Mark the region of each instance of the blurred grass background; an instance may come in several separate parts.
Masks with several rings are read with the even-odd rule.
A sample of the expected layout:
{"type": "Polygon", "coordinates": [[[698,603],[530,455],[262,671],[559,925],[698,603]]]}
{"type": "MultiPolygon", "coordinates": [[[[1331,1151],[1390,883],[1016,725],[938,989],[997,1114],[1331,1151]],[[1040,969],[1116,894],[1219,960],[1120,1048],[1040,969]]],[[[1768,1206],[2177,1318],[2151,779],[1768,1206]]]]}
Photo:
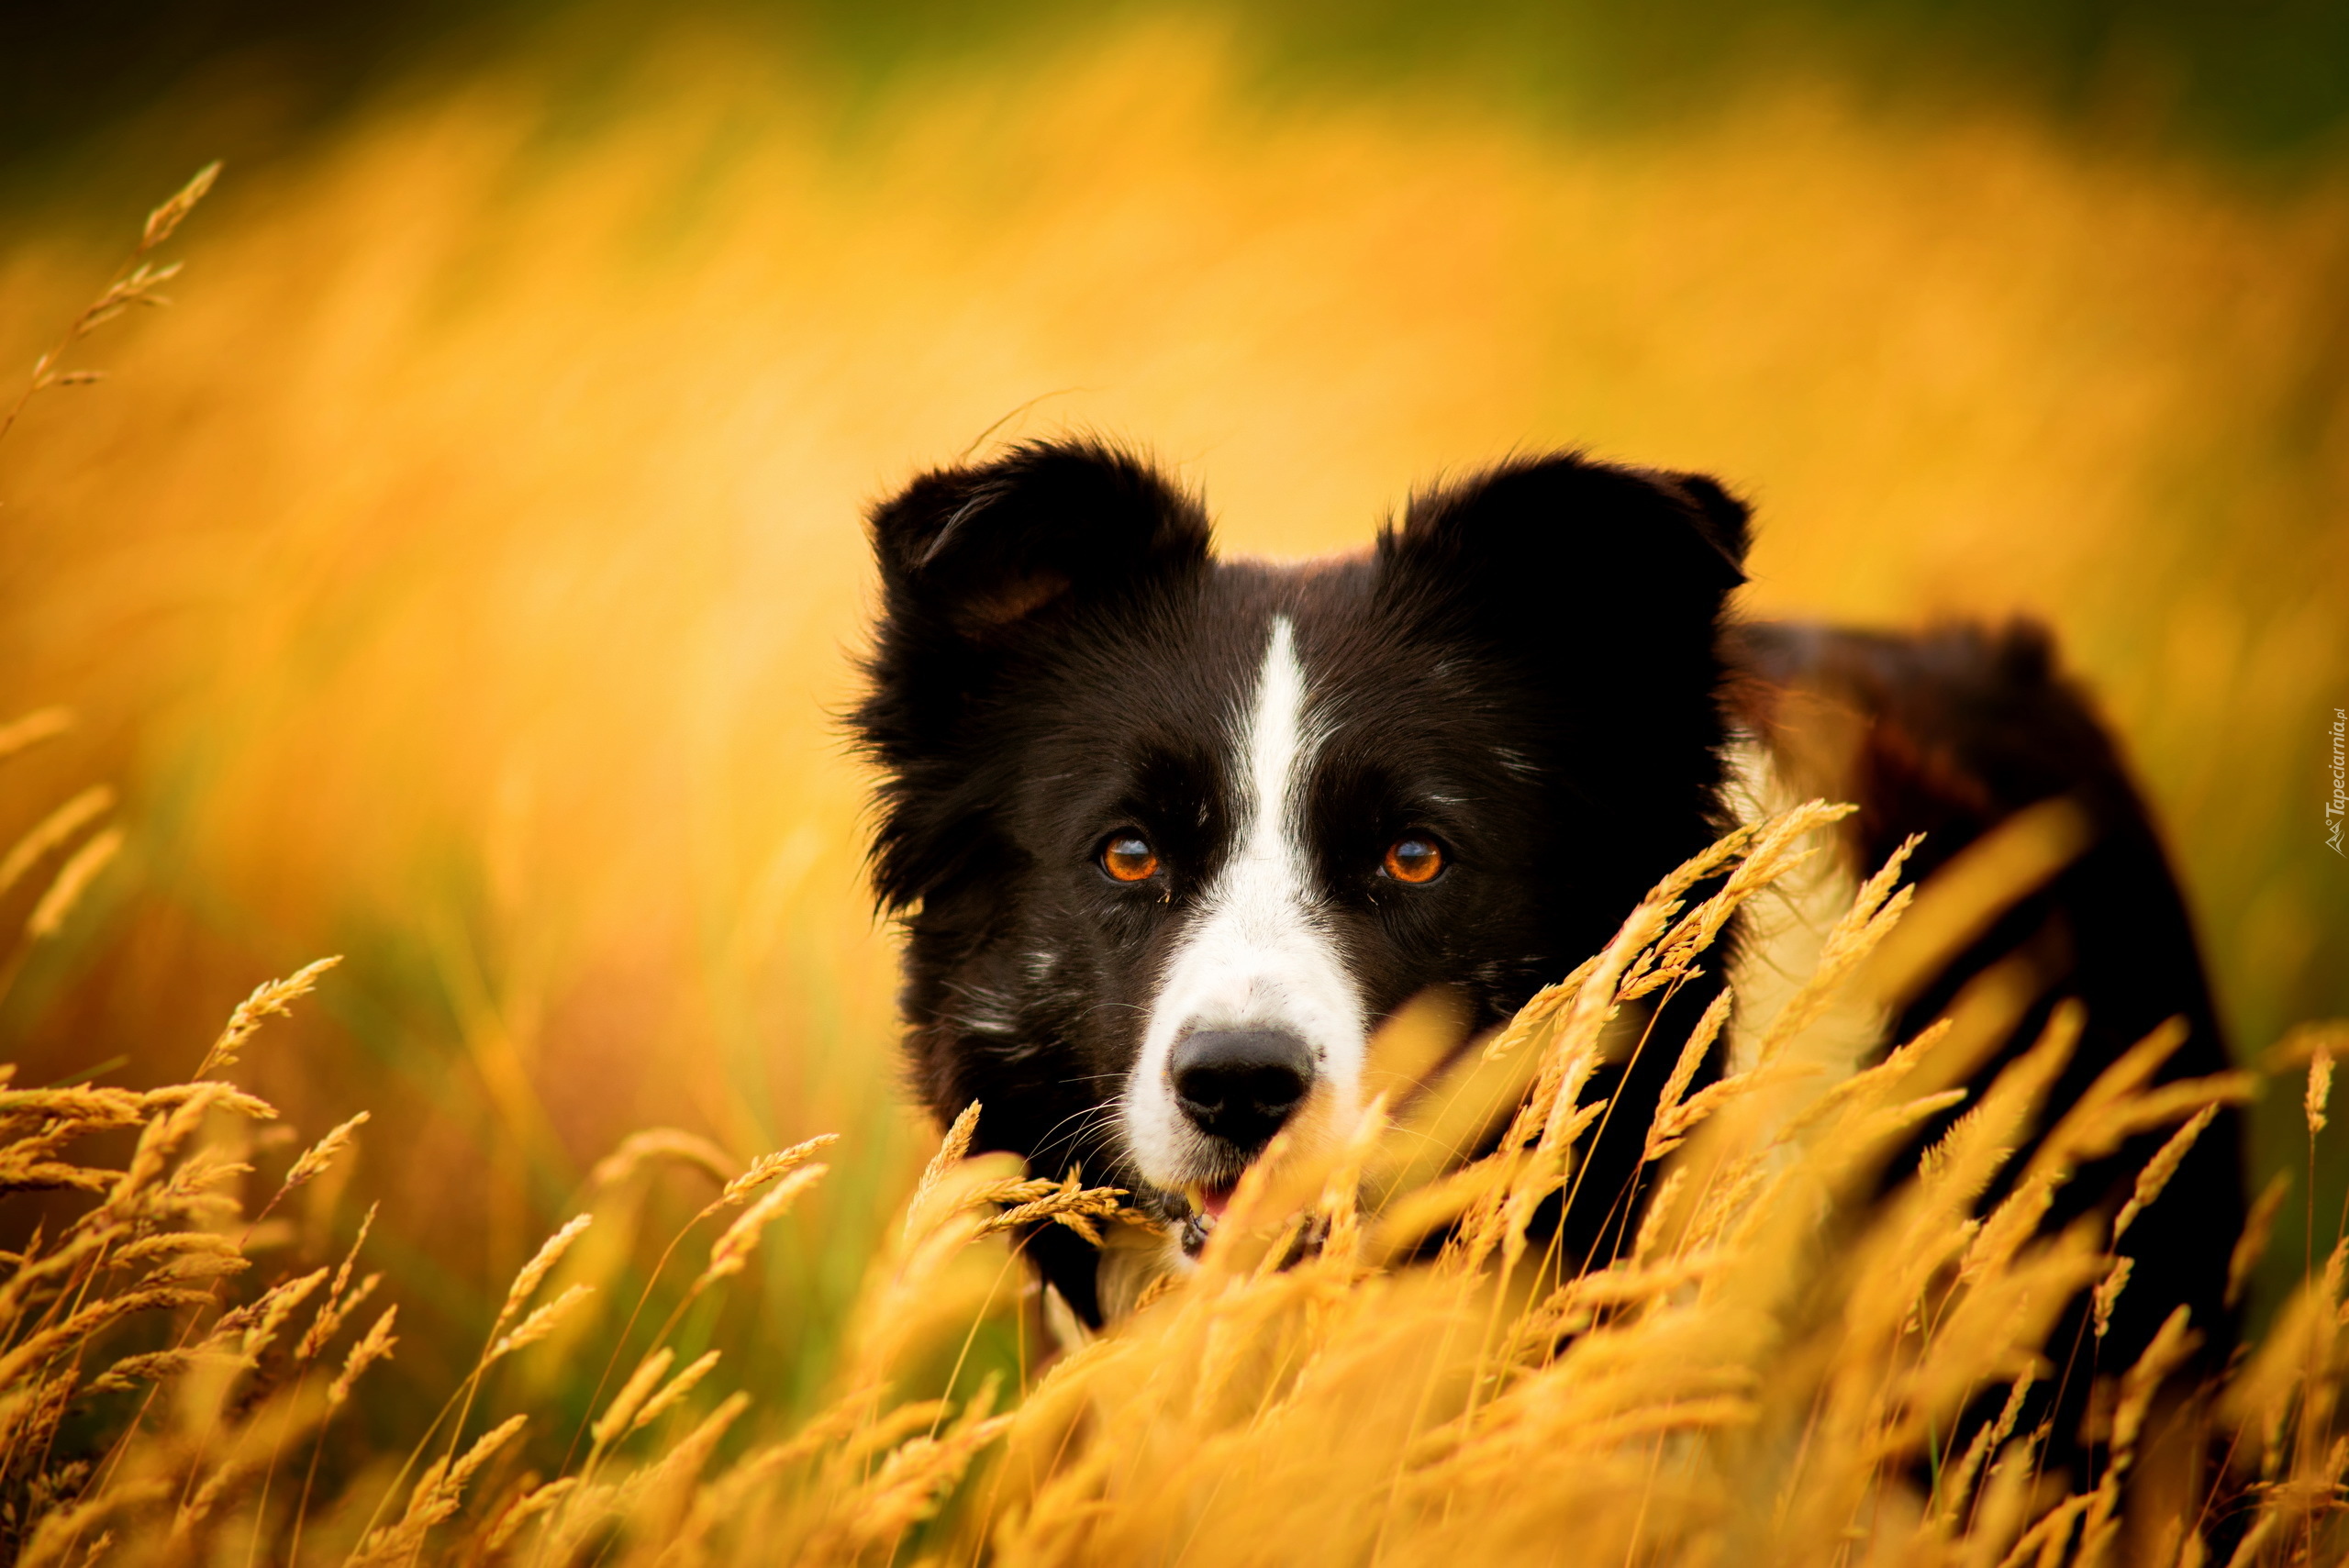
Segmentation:
{"type": "MultiPolygon", "coordinates": [[[[0,711],[71,704],[78,730],[0,773],[0,837],[92,780],[116,784],[132,846],[6,995],[0,1030],[35,1084],[121,1055],[110,1080],[143,1085],[185,1073],[236,996],[328,951],[351,957],[251,1073],[307,1134],[370,1107],[356,1174],[320,1192],[290,1246],[323,1250],[382,1199],[377,1247],[404,1299],[403,1375],[445,1389],[511,1273],[626,1131],[656,1122],[703,1130],[740,1156],[838,1129],[834,1176],[769,1244],[764,1305],[691,1329],[786,1407],[814,1398],[875,1237],[931,1137],[895,1095],[891,950],[859,886],[861,780],[835,728],[867,596],[861,504],[982,436],[1080,425],[1141,439],[1209,492],[1230,548],[1295,555],[1356,546],[1414,482],[1523,446],[1564,444],[1718,473],[1760,503],[1752,609],[1882,624],[2023,611],[2052,620],[2122,733],[2178,851],[2241,1052],[2255,1055],[2295,1018],[2349,1012],[2349,868],[2323,847],[2326,728],[2349,685],[2349,21],[2338,6],[1763,4],[1111,6],[429,4],[377,8],[119,3],[12,9],[0,29],[0,364],[26,367],[108,274],[147,207],[213,156],[230,168],[182,237],[176,309],[108,326],[74,361],[111,379],[43,395],[0,451],[0,711]]],[[[681,1173],[598,1202],[641,1211],[640,1255],[708,1195],[681,1173]]],[[[2297,1167],[2296,1106],[2263,1106],[2263,1167],[2297,1167]]],[[[2319,1178],[2317,1229],[2330,1236],[2348,1172],[2319,1178]]]]}

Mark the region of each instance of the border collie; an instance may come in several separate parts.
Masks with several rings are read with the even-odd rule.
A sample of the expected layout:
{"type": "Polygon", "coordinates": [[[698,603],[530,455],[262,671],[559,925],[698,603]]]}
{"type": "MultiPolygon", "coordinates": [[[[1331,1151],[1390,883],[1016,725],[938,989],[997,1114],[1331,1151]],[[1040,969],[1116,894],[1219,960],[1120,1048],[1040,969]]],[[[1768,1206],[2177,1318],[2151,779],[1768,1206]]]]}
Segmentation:
{"type": "MultiPolygon", "coordinates": [[[[1493,1027],[1602,945],[1652,883],[1733,825],[1739,799],[1772,773],[1862,808],[1847,826],[1846,870],[1871,869],[1910,832],[1928,834],[1909,873],[1920,877],[2022,806],[2069,795],[2094,826],[2093,844],[1909,1002],[1890,1038],[1907,1038],[1990,963],[2023,953],[2038,995],[1985,1082],[2068,995],[2086,1001],[2089,1029],[2047,1111],[2051,1118],[2123,1048],[2175,1014],[2192,1028],[2165,1077],[2221,1072],[2228,1062],[2177,887],[2110,742],[2031,627],[1898,638],[1736,623],[1726,614],[1748,544],[1748,510],[1711,479],[1553,456],[1518,460],[1418,495],[1362,554],[1290,565],[1216,558],[1202,502],[1136,455],[1088,440],[1027,444],[989,463],[926,473],[871,516],[884,596],[855,730],[882,773],[872,873],[881,904],[907,927],[905,1014],[918,1092],[941,1119],[983,1101],[976,1145],[1123,1188],[1196,1247],[1248,1163],[1278,1129],[1345,1117],[1359,1101],[1370,1033],[1415,995],[1448,994],[1472,1033],[1493,1027]]],[[[2238,1125],[2231,1112],[2208,1130],[2137,1234],[2161,1239],[2123,1296],[2106,1364],[2124,1367],[2175,1302],[2189,1302],[2210,1361],[2232,1342],[2226,1260],[2243,1220],[2238,1125]]],[[[1089,1326],[1120,1308],[1083,1240],[1048,1225],[1029,1244],[1048,1283],[1089,1326]]],[[[2076,1182],[2054,1225],[2106,1200],[2161,1140],[2152,1133],[2076,1182]]],[[[1588,1159],[1600,1192],[1634,1172],[1644,1116],[1614,1116],[1588,1159]]],[[[1652,1103],[1671,1055],[1593,1089],[1634,1107],[1652,1103]]],[[[1604,1252],[1626,1223],[1621,1211],[1562,1222],[1583,1257],[1604,1252]]],[[[1699,987],[1669,1005],[1693,1018],[1708,999],[1699,987]]]]}

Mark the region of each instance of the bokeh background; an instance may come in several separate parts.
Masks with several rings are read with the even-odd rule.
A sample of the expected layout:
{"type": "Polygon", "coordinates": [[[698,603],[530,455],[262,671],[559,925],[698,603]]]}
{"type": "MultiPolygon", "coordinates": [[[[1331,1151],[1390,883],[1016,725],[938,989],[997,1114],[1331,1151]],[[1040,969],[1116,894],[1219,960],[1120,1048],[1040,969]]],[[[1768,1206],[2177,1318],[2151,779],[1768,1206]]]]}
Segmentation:
{"type": "MultiPolygon", "coordinates": [[[[0,998],[0,1039],[28,1084],[88,1072],[136,1085],[185,1074],[237,997],[327,951],[349,960],[250,1055],[249,1079],[307,1136],[367,1107],[361,1158],[287,1227],[288,1256],[333,1247],[380,1201],[374,1254],[398,1279],[406,1376],[445,1389],[517,1262],[577,1206],[626,1209],[601,1270],[625,1276],[709,1191],[682,1170],[597,1192],[586,1173],[630,1129],[685,1127],[742,1156],[838,1130],[834,1176],[763,1249],[764,1290],[687,1327],[784,1406],[816,1397],[878,1236],[933,1136],[896,1093],[890,940],[860,886],[862,779],[837,727],[870,594],[859,509],[917,469],[1006,436],[1082,427],[1142,441],[1209,494],[1228,549],[1290,555],[1356,547],[1414,483],[1520,448],[1561,445],[1717,473],[1759,505],[1751,609],[1895,626],[1943,615],[2043,617],[2101,698],[2174,840],[2240,1054],[2253,1061],[2295,1019],[2349,1012],[2349,865],[2324,848],[2328,725],[2349,694],[2349,17],[2338,5],[1765,3],[1087,5],[431,3],[366,7],[117,0],[12,8],[0,28],[0,366],[18,377],[126,255],[147,209],[213,157],[228,172],[173,245],[174,308],[108,324],[74,352],[106,382],[43,394],[0,448],[0,715],[67,704],[79,727],[0,769],[0,840],[92,783],[112,785],[127,846],[0,998]]],[[[2292,1093],[2261,1105],[2260,1167],[2299,1172],[2283,1234],[2299,1236],[2310,1178],[2292,1093]]],[[[2316,1231],[2333,1233],[2344,1173],[2316,1172],[2316,1231]]],[[[21,923],[46,879],[34,875],[0,909],[21,923]]],[[[1604,584],[1556,584],[1559,615],[1604,584]]]]}

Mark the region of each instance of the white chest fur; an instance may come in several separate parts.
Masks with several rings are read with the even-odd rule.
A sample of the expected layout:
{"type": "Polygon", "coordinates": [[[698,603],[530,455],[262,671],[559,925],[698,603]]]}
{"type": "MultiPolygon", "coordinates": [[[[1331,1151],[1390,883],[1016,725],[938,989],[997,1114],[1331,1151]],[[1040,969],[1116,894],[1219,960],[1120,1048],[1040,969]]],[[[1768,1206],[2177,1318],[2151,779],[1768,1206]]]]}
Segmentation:
{"type": "MultiPolygon", "coordinates": [[[[1753,1068],[1761,1036],[1784,1006],[1817,970],[1827,934],[1853,905],[1859,883],[1848,846],[1831,827],[1813,830],[1810,857],[1746,904],[1742,912],[1742,936],[1728,972],[1736,1004],[1730,1033],[1728,1072],[1741,1073],[1753,1068]]],[[[1842,1080],[1880,1051],[1884,1039],[1884,1020],[1875,1007],[1851,1003],[1834,1006],[1790,1046],[1798,1059],[1817,1071],[1807,1075],[1812,1094],[1842,1080]]],[[[1729,751],[1730,773],[1723,795],[1742,823],[1756,822],[1801,804],[1783,778],[1766,747],[1750,735],[1739,735],[1729,751]]]]}

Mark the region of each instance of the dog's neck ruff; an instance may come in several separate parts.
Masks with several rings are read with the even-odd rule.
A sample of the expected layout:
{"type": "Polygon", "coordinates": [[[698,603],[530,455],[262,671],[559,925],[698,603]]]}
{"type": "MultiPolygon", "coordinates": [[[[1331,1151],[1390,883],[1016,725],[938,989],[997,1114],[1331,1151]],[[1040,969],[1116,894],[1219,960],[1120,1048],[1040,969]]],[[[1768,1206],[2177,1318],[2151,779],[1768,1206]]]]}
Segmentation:
{"type": "MultiPolygon", "coordinates": [[[[1787,1001],[1818,971],[1827,936],[1852,906],[1859,888],[1849,849],[1832,825],[1813,829],[1805,847],[1812,853],[1744,906],[1740,917],[1742,931],[1727,971],[1735,1000],[1725,1069],[1733,1074],[1758,1066],[1761,1039],[1787,1001]]],[[[1882,1049],[1885,1022],[1873,1009],[1839,1000],[1801,1038],[1803,1059],[1820,1070],[1807,1080],[1815,1094],[1842,1081],[1882,1049]]],[[[1722,800],[1741,825],[1753,826],[1800,804],[1765,743],[1749,734],[1739,733],[1727,750],[1722,800]]]]}

